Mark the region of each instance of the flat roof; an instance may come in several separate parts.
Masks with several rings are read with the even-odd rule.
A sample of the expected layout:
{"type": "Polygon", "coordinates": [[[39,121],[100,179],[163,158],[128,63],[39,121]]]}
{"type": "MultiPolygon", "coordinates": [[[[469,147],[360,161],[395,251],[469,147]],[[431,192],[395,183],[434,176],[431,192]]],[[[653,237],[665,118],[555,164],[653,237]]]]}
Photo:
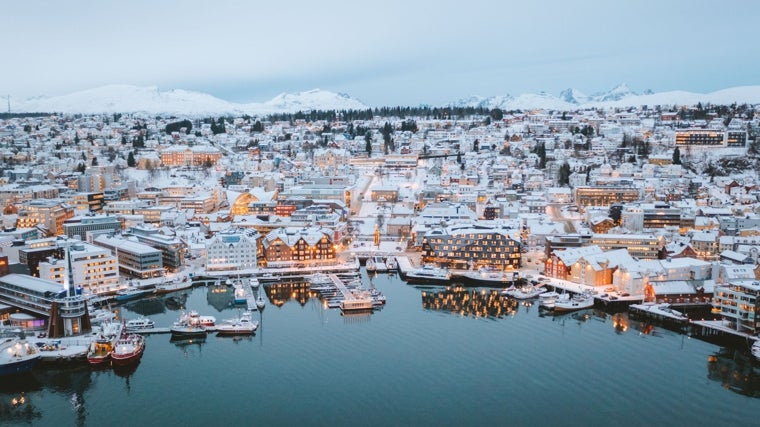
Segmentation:
{"type": "Polygon", "coordinates": [[[35,292],[40,293],[51,292],[57,295],[64,290],[63,285],[56,282],[38,278],[33,276],[13,273],[0,277],[0,283],[4,283],[28,289],[35,292]]]}

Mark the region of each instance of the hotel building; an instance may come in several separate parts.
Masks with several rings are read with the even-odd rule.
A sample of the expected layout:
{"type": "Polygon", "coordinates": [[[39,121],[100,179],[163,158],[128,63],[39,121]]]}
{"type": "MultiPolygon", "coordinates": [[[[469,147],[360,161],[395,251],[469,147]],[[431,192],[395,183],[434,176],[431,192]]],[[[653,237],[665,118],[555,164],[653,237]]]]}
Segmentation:
{"type": "Polygon", "coordinates": [[[521,242],[519,238],[519,230],[505,227],[461,224],[444,228],[435,228],[426,233],[422,240],[423,262],[434,263],[452,268],[465,269],[476,269],[482,267],[494,268],[500,270],[512,270],[520,268],[521,258],[521,242]]]}

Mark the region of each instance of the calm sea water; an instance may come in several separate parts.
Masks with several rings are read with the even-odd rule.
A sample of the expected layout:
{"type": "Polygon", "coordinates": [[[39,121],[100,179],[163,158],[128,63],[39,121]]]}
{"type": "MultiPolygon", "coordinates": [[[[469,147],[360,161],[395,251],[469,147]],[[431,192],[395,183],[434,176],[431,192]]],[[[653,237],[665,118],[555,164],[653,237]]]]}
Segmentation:
{"type": "MultiPolygon", "coordinates": [[[[485,290],[412,287],[395,276],[377,275],[371,282],[388,297],[387,306],[371,315],[342,317],[339,310],[324,309],[320,302],[294,287],[269,288],[270,301],[260,317],[261,328],[250,340],[210,336],[203,342],[171,343],[169,335],[149,335],[145,353],[139,365],[130,372],[94,371],[88,367],[44,368],[22,378],[0,379],[0,425],[71,426],[173,425],[194,426],[235,425],[496,425],[755,425],[760,407],[760,371],[742,350],[723,348],[673,332],[628,320],[626,315],[613,315],[591,310],[560,317],[542,316],[537,307],[504,300],[485,290]],[[10,400],[23,394],[27,403],[11,409],[10,400]]],[[[222,319],[234,317],[238,311],[227,304],[233,296],[200,287],[189,291],[185,307],[222,319]]],[[[160,326],[168,326],[181,312],[168,308],[163,299],[141,301],[122,309],[126,319],[147,313],[160,326]]]]}

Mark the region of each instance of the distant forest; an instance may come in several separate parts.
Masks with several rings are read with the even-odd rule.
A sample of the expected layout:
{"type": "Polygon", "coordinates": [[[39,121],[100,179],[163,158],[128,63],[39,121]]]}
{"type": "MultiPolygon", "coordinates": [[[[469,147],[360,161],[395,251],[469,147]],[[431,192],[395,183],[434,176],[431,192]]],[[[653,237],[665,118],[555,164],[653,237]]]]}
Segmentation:
{"type": "Polygon", "coordinates": [[[340,121],[371,120],[376,116],[383,117],[397,117],[403,119],[407,117],[421,117],[427,119],[462,119],[477,116],[489,116],[494,120],[502,120],[504,112],[500,109],[489,109],[481,107],[430,107],[426,106],[414,107],[402,107],[386,107],[362,110],[318,110],[307,112],[286,113],[272,114],[266,117],[271,121],[290,121],[303,120],[309,122],[322,120],[329,121],[342,120],[340,121]]]}
{"type": "Polygon", "coordinates": [[[0,113],[0,119],[24,118],[35,117],[44,117],[48,116],[55,115],[55,113],[31,112],[24,113],[0,113]]]}

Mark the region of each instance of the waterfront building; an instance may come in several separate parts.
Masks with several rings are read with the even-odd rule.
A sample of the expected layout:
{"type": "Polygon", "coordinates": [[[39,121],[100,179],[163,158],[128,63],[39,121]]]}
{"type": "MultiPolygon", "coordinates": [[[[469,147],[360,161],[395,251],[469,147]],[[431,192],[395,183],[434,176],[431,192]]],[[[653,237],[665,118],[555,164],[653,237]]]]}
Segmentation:
{"type": "Polygon", "coordinates": [[[286,261],[330,261],[336,259],[336,250],[331,230],[316,227],[306,228],[287,227],[274,230],[266,235],[262,243],[264,259],[267,264],[286,261]]]}
{"type": "Polygon", "coordinates": [[[716,286],[713,299],[713,305],[716,311],[718,311],[724,321],[728,322],[731,328],[739,332],[746,333],[753,335],[760,333],[760,282],[753,279],[738,279],[716,286]]]}
{"type": "Polygon", "coordinates": [[[176,271],[184,264],[184,259],[185,245],[178,238],[159,233],[161,231],[156,228],[141,226],[130,227],[129,231],[132,236],[136,237],[139,242],[160,250],[162,255],[162,261],[164,268],[170,271],[176,271]]]}
{"type": "Polygon", "coordinates": [[[481,223],[451,225],[432,229],[426,233],[422,240],[422,258],[423,262],[433,263],[451,268],[464,269],[477,269],[481,267],[493,268],[500,270],[517,270],[521,264],[521,241],[519,237],[520,232],[518,228],[513,228],[503,225],[488,225],[481,223]]]}
{"type": "Polygon", "coordinates": [[[88,313],[86,301],[81,295],[69,294],[67,290],[58,283],[22,274],[8,274],[0,277],[0,304],[9,305],[32,314],[49,318],[47,329],[47,335],[52,338],[87,333],[92,330],[88,313]]]}
{"type": "Polygon", "coordinates": [[[160,277],[164,275],[164,271],[161,251],[139,242],[119,237],[113,237],[106,235],[100,235],[93,238],[93,244],[109,249],[117,258],[120,272],[127,276],[142,279],[154,277],[160,277]]]}
{"type": "Polygon", "coordinates": [[[257,267],[257,241],[258,233],[249,231],[226,230],[216,233],[206,244],[207,257],[206,270],[211,271],[234,271],[254,268],[257,267]]]}

